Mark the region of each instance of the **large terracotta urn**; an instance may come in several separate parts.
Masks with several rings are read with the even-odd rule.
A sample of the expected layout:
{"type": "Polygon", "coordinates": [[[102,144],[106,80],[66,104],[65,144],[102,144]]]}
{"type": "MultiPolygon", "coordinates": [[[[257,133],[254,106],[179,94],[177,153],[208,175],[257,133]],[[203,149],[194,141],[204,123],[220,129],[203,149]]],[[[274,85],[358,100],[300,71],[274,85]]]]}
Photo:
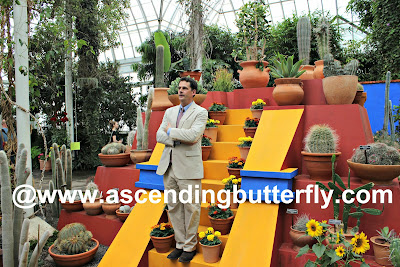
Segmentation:
{"type": "Polygon", "coordinates": [[[356,96],[357,90],[358,77],[354,75],[341,75],[337,76],[333,76],[329,77],[323,79],[323,89],[325,96],[327,104],[334,105],[348,104],[352,104],[356,96]]]}
{"type": "Polygon", "coordinates": [[[314,62],[315,66],[315,68],[313,74],[313,78],[316,79],[322,79],[324,78],[323,69],[324,65],[324,61],[323,60],[319,60],[314,62]]]}
{"type": "Polygon", "coordinates": [[[278,79],[275,79],[275,84],[276,86],[273,91],[273,97],[275,101],[279,106],[290,105],[298,105],[302,102],[304,95],[303,84],[299,78],[282,78],[278,79]]]}
{"type": "Polygon", "coordinates": [[[180,77],[185,77],[189,76],[194,79],[194,80],[199,81],[201,76],[202,72],[198,71],[183,71],[185,72],[180,72],[180,77]]]}
{"type": "Polygon", "coordinates": [[[261,61],[264,66],[264,70],[262,72],[260,69],[256,68],[256,64],[260,62],[259,61],[253,60],[249,61],[245,61],[239,64],[242,68],[243,66],[243,70],[238,70],[239,75],[239,79],[244,89],[251,88],[257,88],[266,87],[269,81],[270,77],[269,73],[270,69],[265,66],[269,65],[267,61],[261,61]]]}
{"type": "Polygon", "coordinates": [[[169,88],[154,88],[154,95],[153,102],[151,108],[154,111],[163,111],[173,106],[170,101],[168,97],[168,92],[169,88]]]}

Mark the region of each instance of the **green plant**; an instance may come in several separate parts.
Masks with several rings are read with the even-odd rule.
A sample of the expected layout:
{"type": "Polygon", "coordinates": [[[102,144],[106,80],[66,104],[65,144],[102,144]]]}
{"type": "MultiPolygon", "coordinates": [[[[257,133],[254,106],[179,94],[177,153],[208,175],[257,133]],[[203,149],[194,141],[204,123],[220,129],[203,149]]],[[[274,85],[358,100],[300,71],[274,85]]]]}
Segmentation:
{"type": "Polygon", "coordinates": [[[270,66],[271,71],[271,75],[275,78],[297,78],[305,72],[305,70],[300,70],[300,67],[303,61],[304,60],[299,60],[298,62],[294,63],[293,62],[294,57],[293,55],[288,57],[285,56],[278,53],[277,54],[271,61],[273,66],[270,66]]]}
{"type": "Polygon", "coordinates": [[[236,168],[243,169],[243,168],[245,164],[245,160],[241,158],[233,157],[232,157],[227,160],[229,160],[228,163],[227,168],[236,168]]]}
{"type": "Polygon", "coordinates": [[[227,71],[229,70],[226,69],[218,69],[215,74],[215,80],[214,78],[213,88],[215,91],[232,92],[234,89],[234,85],[232,80],[233,78],[233,74],[227,71]]]}
{"type": "Polygon", "coordinates": [[[210,227],[204,232],[200,232],[199,235],[200,241],[199,241],[202,245],[209,246],[214,246],[218,245],[222,243],[220,239],[219,241],[219,236],[221,236],[221,232],[217,231],[214,232],[214,228],[210,227]]]}
{"type": "Polygon", "coordinates": [[[215,112],[215,111],[219,112],[223,112],[228,108],[222,103],[220,103],[214,102],[210,107],[208,110],[209,111],[215,112]]]}
{"type": "Polygon", "coordinates": [[[309,153],[333,153],[337,152],[338,138],[337,134],[332,128],[327,125],[317,125],[312,126],[309,130],[304,140],[305,146],[305,151],[309,153]]]}
{"type": "Polygon", "coordinates": [[[159,237],[166,237],[170,236],[174,234],[174,231],[173,226],[167,223],[161,223],[161,224],[153,226],[151,232],[150,231],[150,236],[159,237]]]}
{"type": "Polygon", "coordinates": [[[155,75],[156,73],[155,80],[155,88],[158,88],[165,87],[164,80],[164,46],[160,45],[156,46],[156,70],[155,75]]]}
{"type": "Polygon", "coordinates": [[[218,207],[219,206],[214,203],[213,203],[208,206],[208,215],[214,219],[226,219],[233,216],[233,213],[229,207],[227,208],[222,209],[218,207]]]}
{"type": "MultiPolygon", "coordinates": [[[[178,77],[171,83],[167,92],[168,92],[168,95],[171,95],[178,94],[180,79],[180,77],[178,77]]],[[[196,93],[197,94],[207,94],[208,91],[204,88],[201,82],[199,82],[197,83],[198,87],[196,93]]],[[[191,76],[186,76],[189,77],[191,76]]]]}
{"type": "MultiPolygon", "coordinates": [[[[323,190],[327,192],[333,191],[332,197],[332,201],[334,209],[334,219],[339,219],[339,206],[340,200],[345,198],[348,200],[355,199],[357,193],[361,190],[365,190],[369,191],[374,187],[374,183],[371,182],[363,185],[357,188],[353,189],[351,193],[347,192],[347,194],[343,196],[343,192],[351,188],[350,177],[350,172],[349,170],[347,188],[339,175],[335,173],[335,167],[336,155],[332,155],[332,182],[328,183],[329,188],[320,182],[315,183],[323,190]]],[[[373,215],[381,215],[384,209],[384,206],[381,210],[370,208],[362,208],[362,204],[357,205],[353,203],[345,203],[349,201],[343,203],[342,217],[343,227],[341,226],[339,227],[343,229],[344,233],[347,233],[348,229],[348,222],[349,216],[357,219],[357,226],[353,227],[352,230],[353,233],[357,232],[359,228],[361,220],[365,213],[373,215]],[[352,209],[355,209],[355,212],[351,212],[352,209]]],[[[365,200],[365,194],[361,194],[360,196],[362,200],[365,200]]],[[[335,231],[340,231],[336,227],[335,225],[335,231]]]]}
{"type": "Polygon", "coordinates": [[[253,139],[252,137],[248,136],[246,137],[239,137],[238,140],[240,142],[238,146],[241,147],[250,147],[252,145],[253,139]]]}
{"type": "Polygon", "coordinates": [[[385,88],[385,99],[384,118],[384,122],[382,132],[383,136],[384,135],[385,139],[389,139],[388,136],[388,122],[390,125],[390,133],[391,131],[390,138],[390,145],[394,144],[396,139],[394,123],[394,117],[392,111],[392,103],[390,99],[389,98],[390,85],[391,79],[391,73],[389,70],[386,75],[385,88]]]}
{"type": "Polygon", "coordinates": [[[383,228],[379,231],[378,229],[377,231],[379,235],[385,242],[390,243],[396,238],[397,238],[397,235],[393,228],[392,230],[389,230],[389,226],[388,228],[387,226],[383,228]]]}
{"type": "Polygon", "coordinates": [[[399,267],[400,265],[400,238],[396,238],[391,242],[390,247],[390,259],[392,263],[395,267],[399,267]]]}
{"type": "Polygon", "coordinates": [[[201,146],[212,146],[211,139],[211,138],[203,134],[201,144],[201,146]]]}
{"type": "Polygon", "coordinates": [[[237,189],[240,189],[241,183],[241,178],[236,178],[236,176],[234,175],[230,175],[229,177],[222,179],[222,183],[225,185],[224,189],[228,191],[233,191],[234,186],[237,186],[237,189]]]}
{"type": "Polygon", "coordinates": [[[145,121],[143,125],[143,121],[142,114],[140,107],[137,107],[137,122],[136,120],[137,128],[137,150],[147,150],[148,148],[148,133],[149,135],[148,129],[150,121],[151,113],[151,109],[153,101],[154,95],[154,89],[151,88],[149,91],[149,95],[147,101],[147,108],[145,112],[145,121]]]}
{"type": "Polygon", "coordinates": [[[330,24],[327,18],[323,16],[324,17],[321,17],[317,25],[318,26],[314,28],[314,33],[316,36],[318,48],[318,53],[320,57],[320,59],[324,59],[326,54],[330,54],[330,24]]]}
{"type": "Polygon", "coordinates": [[[356,75],[358,69],[359,63],[360,62],[356,59],[351,60],[350,62],[343,67],[341,65],[340,61],[334,60],[333,55],[329,53],[324,56],[324,65],[323,72],[325,77],[337,76],[342,75],[356,75]]]}
{"type": "Polygon", "coordinates": [[[86,252],[92,243],[92,238],[93,236],[91,232],[86,230],[86,228],[83,224],[77,223],[72,223],[63,227],[58,234],[58,237],[54,243],[54,245],[60,252],[65,253],[69,255],[72,255],[81,253],[86,252]]]}
{"type": "Polygon", "coordinates": [[[93,196],[95,192],[95,198],[97,198],[101,197],[101,194],[100,194],[98,186],[93,182],[89,182],[86,186],[86,190],[89,190],[91,195],[93,196]]]}
{"type": "Polygon", "coordinates": [[[251,118],[247,117],[245,121],[245,123],[244,127],[258,127],[259,121],[259,119],[257,118],[251,118]]]}
{"type": "Polygon", "coordinates": [[[400,165],[400,154],[396,148],[387,145],[383,143],[371,143],[367,145],[371,148],[367,150],[360,150],[360,148],[356,149],[351,159],[351,161],[358,163],[364,164],[381,165],[400,165]],[[367,160],[366,158],[367,155],[367,160]]]}
{"type": "Polygon", "coordinates": [[[364,91],[364,88],[362,84],[358,83],[357,86],[357,91],[364,91]]]}
{"type": "MultiPolygon", "coordinates": [[[[29,219],[23,220],[23,211],[20,207],[14,206],[12,199],[12,192],[8,161],[7,155],[4,151],[0,151],[0,166],[1,188],[1,203],[2,219],[1,217],[3,233],[2,238],[3,262],[4,266],[8,266],[12,267],[17,266],[27,266],[28,261],[29,245],[28,237],[29,227],[29,219]]],[[[25,148],[24,144],[20,144],[17,152],[15,178],[18,186],[25,184],[26,181],[31,172],[29,168],[27,168],[28,153],[25,148]]],[[[50,235],[50,231],[46,231],[42,236],[32,255],[29,266],[33,266],[37,265],[38,259],[43,247],[50,235]]]]}
{"type": "Polygon", "coordinates": [[[266,106],[266,102],[261,99],[257,99],[257,100],[252,102],[252,107],[251,105],[250,109],[263,109],[264,106],[266,106]]]}
{"type": "Polygon", "coordinates": [[[292,227],[294,230],[303,231],[305,232],[307,230],[307,226],[306,226],[310,219],[309,215],[305,214],[303,214],[298,217],[297,218],[294,225],[292,227]]]}
{"type": "Polygon", "coordinates": [[[299,55],[299,59],[303,59],[304,65],[308,65],[310,61],[311,41],[311,23],[309,18],[305,16],[298,18],[297,27],[297,40],[299,55]]]}
{"type": "Polygon", "coordinates": [[[101,153],[105,155],[113,155],[123,153],[125,153],[126,149],[126,147],[124,144],[120,143],[110,143],[106,145],[101,149],[101,153]]]}

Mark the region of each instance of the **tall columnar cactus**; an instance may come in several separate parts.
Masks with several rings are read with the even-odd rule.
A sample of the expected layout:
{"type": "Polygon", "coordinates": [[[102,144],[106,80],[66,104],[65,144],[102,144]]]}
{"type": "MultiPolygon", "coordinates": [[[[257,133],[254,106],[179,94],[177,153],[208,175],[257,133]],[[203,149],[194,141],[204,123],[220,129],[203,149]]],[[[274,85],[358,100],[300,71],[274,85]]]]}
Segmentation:
{"type": "MultiPolygon", "coordinates": [[[[339,211],[340,203],[342,199],[344,191],[351,188],[350,181],[350,170],[348,176],[348,183],[347,188],[339,175],[335,173],[335,167],[336,155],[333,155],[331,160],[332,164],[332,178],[333,182],[328,183],[329,188],[320,182],[315,182],[323,191],[329,192],[333,191],[332,197],[332,201],[334,210],[334,219],[339,219],[339,211]]],[[[353,228],[353,232],[357,232],[359,228],[361,220],[365,213],[373,215],[381,215],[384,210],[384,208],[381,210],[369,208],[362,209],[362,203],[357,206],[353,203],[343,203],[342,220],[344,233],[347,233],[348,227],[348,221],[349,217],[353,217],[357,219],[357,226],[353,228]],[[351,212],[353,208],[356,211],[351,212]]],[[[369,191],[374,187],[374,183],[371,182],[354,189],[352,189],[354,194],[346,194],[346,200],[355,199],[357,193],[361,190],[365,190],[369,191]]]]}
{"type": "Polygon", "coordinates": [[[389,107],[389,99],[390,87],[391,77],[391,73],[389,70],[386,75],[385,90],[385,100],[384,113],[384,117],[383,130],[382,128],[383,135],[387,136],[388,134],[388,125],[390,118],[389,119],[389,115],[391,108],[392,110],[391,105],[389,107]]]}
{"type": "Polygon", "coordinates": [[[150,121],[151,113],[151,108],[153,100],[154,94],[154,90],[152,87],[149,91],[147,102],[147,108],[145,112],[145,121],[143,126],[143,120],[141,110],[139,106],[137,109],[137,150],[147,150],[148,148],[148,129],[150,121]]]}
{"type": "Polygon", "coordinates": [[[335,153],[337,150],[338,137],[333,129],[326,125],[313,125],[310,129],[305,139],[305,151],[311,153],[335,153]]]}
{"type": "MultiPolygon", "coordinates": [[[[0,168],[1,190],[2,227],[3,266],[11,267],[18,266],[27,266],[29,247],[29,243],[27,239],[29,227],[29,219],[25,219],[22,224],[23,217],[22,210],[12,203],[11,181],[9,173],[9,166],[7,157],[5,151],[0,151],[0,168]]],[[[17,154],[16,171],[15,173],[16,177],[17,185],[21,185],[25,184],[27,178],[30,174],[30,169],[26,168],[27,156],[27,151],[24,145],[20,144],[17,154]]],[[[44,234],[43,240],[41,239],[36,248],[44,246],[50,234],[48,231],[44,234]]],[[[37,257],[33,255],[31,258],[29,266],[37,266],[38,255],[37,257]]]]}
{"type": "Polygon", "coordinates": [[[326,54],[330,53],[330,24],[327,18],[323,17],[321,17],[318,23],[316,28],[314,28],[314,32],[316,36],[318,48],[318,53],[321,59],[323,59],[326,54]]]}
{"type": "Polygon", "coordinates": [[[308,66],[310,58],[311,42],[311,26],[310,19],[306,16],[302,17],[300,17],[297,24],[297,40],[299,55],[299,59],[303,59],[303,64],[308,66]]]}
{"type": "Polygon", "coordinates": [[[165,87],[164,80],[164,48],[162,45],[158,45],[156,48],[156,66],[155,83],[155,87],[158,88],[165,87]]]}
{"type": "Polygon", "coordinates": [[[390,245],[390,259],[394,267],[400,267],[400,238],[397,238],[393,240],[390,245]]]}
{"type": "Polygon", "coordinates": [[[57,240],[53,243],[58,250],[71,255],[80,253],[85,252],[91,243],[92,233],[86,230],[85,226],[79,223],[71,223],[62,228],[58,235],[57,240]]]}
{"type": "Polygon", "coordinates": [[[364,150],[356,149],[351,159],[353,162],[365,164],[380,165],[400,165],[400,154],[396,148],[388,146],[383,143],[369,143],[370,149],[365,152],[364,150]],[[367,153],[367,160],[366,162],[365,155],[367,153]]]}

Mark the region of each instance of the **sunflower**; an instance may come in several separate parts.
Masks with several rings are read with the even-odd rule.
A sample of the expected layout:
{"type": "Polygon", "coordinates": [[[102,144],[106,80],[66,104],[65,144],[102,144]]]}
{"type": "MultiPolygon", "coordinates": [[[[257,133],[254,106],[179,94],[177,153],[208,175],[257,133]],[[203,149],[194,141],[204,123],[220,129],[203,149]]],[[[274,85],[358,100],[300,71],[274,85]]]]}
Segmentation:
{"type": "Polygon", "coordinates": [[[335,251],[337,256],[342,257],[344,256],[345,252],[344,248],[342,246],[338,246],[335,251]]]}
{"type": "Polygon", "coordinates": [[[366,252],[366,251],[370,249],[369,240],[368,240],[366,235],[362,232],[361,234],[357,235],[355,235],[352,239],[350,243],[354,246],[353,247],[352,251],[356,253],[357,254],[362,254],[366,252]]]}
{"type": "Polygon", "coordinates": [[[309,236],[314,237],[321,236],[323,232],[323,230],[322,226],[319,225],[318,221],[316,221],[313,219],[306,224],[307,230],[307,232],[309,236]]]}

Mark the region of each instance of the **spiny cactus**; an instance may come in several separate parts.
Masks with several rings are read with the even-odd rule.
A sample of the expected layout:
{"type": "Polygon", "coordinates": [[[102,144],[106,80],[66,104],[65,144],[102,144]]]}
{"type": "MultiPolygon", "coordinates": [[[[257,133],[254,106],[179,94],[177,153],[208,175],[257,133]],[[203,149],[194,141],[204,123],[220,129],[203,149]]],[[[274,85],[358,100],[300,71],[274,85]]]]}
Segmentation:
{"type": "Polygon", "coordinates": [[[325,55],[324,60],[324,65],[323,72],[325,77],[337,76],[342,75],[356,75],[357,69],[358,71],[359,61],[356,59],[351,60],[348,64],[343,67],[342,66],[339,60],[334,60],[333,55],[329,53],[325,55]]]}
{"type": "Polygon", "coordinates": [[[314,32],[316,36],[318,49],[318,53],[321,59],[324,59],[325,55],[329,53],[330,53],[330,24],[327,18],[323,17],[321,17],[318,23],[316,28],[314,28],[314,32]]]}
{"type": "Polygon", "coordinates": [[[58,235],[57,239],[54,243],[55,247],[61,252],[71,255],[80,253],[85,252],[91,243],[92,233],[86,230],[85,226],[79,223],[71,223],[62,228],[58,235]]]}
{"type": "Polygon", "coordinates": [[[96,194],[96,198],[101,196],[100,195],[100,194],[98,186],[93,182],[89,182],[86,186],[86,190],[89,190],[92,196],[95,193],[93,192],[97,192],[96,194]]]}
{"type": "Polygon", "coordinates": [[[400,238],[397,238],[393,240],[390,245],[390,259],[394,267],[400,267],[400,238]]]}
{"type": "MultiPolygon", "coordinates": [[[[3,266],[11,267],[18,266],[27,266],[28,261],[29,243],[27,239],[29,228],[29,218],[23,221],[23,216],[22,209],[13,205],[12,200],[11,185],[9,171],[9,166],[7,156],[4,151],[0,151],[0,167],[1,189],[2,230],[3,266]]],[[[24,144],[20,144],[17,152],[17,156],[15,177],[18,186],[25,184],[27,178],[30,174],[30,169],[26,167],[27,159],[27,151],[25,148],[24,144]]],[[[43,237],[37,245],[37,248],[43,246],[50,234],[47,230],[43,237]]],[[[32,255],[29,266],[33,266],[37,265],[38,253],[36,255],[32,255]]]]}
{"type": "Polygon", "coordinates": [[[390,85],[391,79],[391,73],[389,70],[386,75],[385,92],[385,99],[384,116],[384,120],[382,132],[384,138],[388,138],[388,125],[390,122],[390,133],[391,131],[390,137],[391,137],[390,141],[390,145],[394,145],[396,137],[395,134],[394,120],[392,112],[392,103],[390,99],[389,98],[390,85]]]}
{"type": "Polygon", "coordinates": [[[396,148],[387,145],[383,143],[372,143],[368,145],[372,148],[366,151],[357,148],[354,153],[351,160],[357,163],[377,165],[400,165],[400,154],[396,148]],[[367,155],[367,163],[365,157],[365,152],[367,155]]]}
{"type": "Polygon", "coordinates": [[[147,150],[148,148],[148,133],[149,135],[148,129],[150,121],[151,113],[151,108],[153,101],[154,94],[154,90],[152,87],[149,91],[147,102],[147,108],[145,112],[145,121],[143,126],[143,122],[142,113],[140,107],[137,108],[137,150],[147,150]]]}
{"type": "Polygon", "coordinates": [[[303,59],[304,66],[309,64],[310,57],[311,43],[311,26],[310,19],[306,16],[302,17],[300,17],[297,24],[297,40],[299,55],[299,59],[303,59]]]}
{"type": "Polygon", "coordinates": [[[127,145],[130,149],[132,147],[135,135],[136,132],[133,130],[128,133],[127,141],[127,145]]]}
{"type": "Polygon", "coordinates": [[[307,229],[306,225],[310,219],[309,215],[305,214],[301,214],[296,220],[295,224],[293,225],[293,229],[300,231],[306,231],[307,229]]]}
{"type": "Polygon", "coordinates": [[[106,145],[101,149],[101,153],[107,155],[113,155],[123,153],[125,153],[126,149],[126,146],[120,143],[110,143],[106,145]]]}
{"type": "Polygon", "coordinates": [[[363,84],[358,83],[357,86],[357,91],[364,91],[364,89],[362,85],[363,84]]]}
{"type": "Polygon", "coordinates": [[[338,137],[334,130],[327,125],[313,125],[306,136],[305,140],[305,151],[311,153],[334,153],[337,151],[338,137]]]}
{"type": "Polygon", "coordinates": [[[131,207],[128,205],[124,205],[119,208],[119,212],[124,213],[129,213],[131,212],[133,207],[131,207]]]}
{"type": "Polygon", "coordinates": [[[164,48],[162,45],[158,45],[156,48],[156,65],[155,84],[155,88],[158,88],[165,87],[164,78],[164,48]]]}

